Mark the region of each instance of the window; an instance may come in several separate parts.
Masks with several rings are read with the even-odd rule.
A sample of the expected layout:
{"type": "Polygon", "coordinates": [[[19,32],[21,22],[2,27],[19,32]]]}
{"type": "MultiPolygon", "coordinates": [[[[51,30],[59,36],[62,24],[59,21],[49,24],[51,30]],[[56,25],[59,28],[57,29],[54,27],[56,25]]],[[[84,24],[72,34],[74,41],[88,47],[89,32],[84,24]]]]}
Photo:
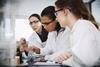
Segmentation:
{"type": "Polygon", "coordinates": [[[15,40],[17,40],[17,41],[22,37],[26,38],[26,41],[30,35],[31,35],[33,31],[30,26],[28,20],[24,19],[16,19],[15,22],[15,40]]]}

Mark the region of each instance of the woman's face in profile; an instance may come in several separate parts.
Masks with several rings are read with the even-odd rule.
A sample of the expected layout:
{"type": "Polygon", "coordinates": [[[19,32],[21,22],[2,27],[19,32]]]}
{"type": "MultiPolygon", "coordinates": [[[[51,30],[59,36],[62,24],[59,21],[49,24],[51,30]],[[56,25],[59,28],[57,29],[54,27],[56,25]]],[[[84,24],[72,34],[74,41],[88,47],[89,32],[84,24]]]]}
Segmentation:
{"type": "Polygon", "coordinates": [[[39,32],[41,29],[41,25],[42,25],[39,19],[33,16],[29,19],[29,22],[31,23],[29,23],[32,28],[35,32],[39,32]]]}
{"type": "Polygon", "coordinates": [[[42,23],[47,31],[50,32],[54,31],[56,26],[56,22],[53,20],[52,20],[47,16],[42,16],[41,19],[42,23]]]}
{"type": "Polygon", "coordinates": [[[65,15],[66,17],[64,9],[59,8],[56,6],[55,5],[55,10],[56,20],[60,23],[61,27],[66,27],[67,23],[67,19],[66,21],[67,17],[66,19],[65,15]]]}

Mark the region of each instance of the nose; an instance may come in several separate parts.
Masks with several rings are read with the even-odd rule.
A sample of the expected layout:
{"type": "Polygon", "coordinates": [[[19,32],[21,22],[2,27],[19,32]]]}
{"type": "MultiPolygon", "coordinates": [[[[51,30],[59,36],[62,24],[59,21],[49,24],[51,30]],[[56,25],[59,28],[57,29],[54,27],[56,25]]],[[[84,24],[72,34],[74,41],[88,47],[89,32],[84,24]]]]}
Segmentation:
{"type": "Polygon", "coordinates": [[[33,23],[32,23],[31,27],[32,26],[33,27],[37,25],[33,23]]]}
{"type": "Polygon", "coordinates": [[[32,23],[31,28],[34,29],[36,25],[34,23],[33,25],[32,23]]]}
{"type": "Polygon", "coordinates": [[[56,17],[57,22],[58,20],[58,18],[56,17]]]}

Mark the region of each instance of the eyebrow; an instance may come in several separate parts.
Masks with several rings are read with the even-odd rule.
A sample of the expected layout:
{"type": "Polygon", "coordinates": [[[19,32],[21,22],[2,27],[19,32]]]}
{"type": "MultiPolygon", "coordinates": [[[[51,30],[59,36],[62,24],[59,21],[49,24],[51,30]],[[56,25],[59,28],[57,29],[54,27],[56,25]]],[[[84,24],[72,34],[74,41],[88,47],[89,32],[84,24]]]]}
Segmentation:
{"type": "Polygon", "coordinates": [[[50,24],[48,23],[41,23],[44,24],[50,24]]]}
{"type": "Polygon", "coordinates": [[[41,23],[47,25],[53,22],[51,21],[47,22],[49,23],[44,22],[46,23],[41,23]]]}

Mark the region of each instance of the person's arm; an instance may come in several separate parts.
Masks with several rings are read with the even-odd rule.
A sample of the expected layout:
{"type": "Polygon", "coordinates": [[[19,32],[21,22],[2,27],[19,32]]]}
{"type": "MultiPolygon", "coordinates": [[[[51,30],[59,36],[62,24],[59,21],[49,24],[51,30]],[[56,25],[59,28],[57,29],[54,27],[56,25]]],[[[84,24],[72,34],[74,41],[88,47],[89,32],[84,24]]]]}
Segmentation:
{"type": "MultiPolygon", "coordinates": [[[[73,65],[74,62],[76,66],[76,64],[80,65],[79,64],[85,65],[89,66],[87,65],[91,66],[95,64],[99,59],[100,55],[99,56],[99,52],[97,48],[98,48],[96,39],[95,35],[97,31],[95,30],[96,29],[91,26],[92,25],[87,25],[83,23],[82,26],[77,26],[76,30],[75,28],[73,34],[71,40],[72,38],[71,42],[72,40],[72,48],[71,46],[72,53],[71,51],[72,56],[67,59],[67,56],[65,52],[64,56],[62,53],[61,56],[62,57],[63,57],[62,59],[61,57],[62,61],[64,57],[64,60],[66,59],[65,65],[66,64],[73,65]]],[[[60,57],[58,57],[59,59],[60,59],[60,57]]]]}
{"type": "Polygon", "coordinates": [[[36,47],[37,46],[32,46],[33,53],[34,51],[36,54],[40,54],[40,48],[36,47]]]}
{"type": "Polygon", "coordinates": [[[31,47],[27,45],[29,44],[23,44],[21,45],[20,46],[20,51],[23,52],[23,51],[27,52],[32,51],[38,54],[40,54],[40,48],[39,48],[35,46],[31,46],[31,47]]]}
{"type": "Polygon", "coordinates": [[[54,32],[50,32],[48,36],[48,38],[46,44],[44,48],[40,48],[40,54],[42,55],[46,55],[54,53],[53,52],[53,50],[54,46],[53,48],[54,42],[53,43],[54,39],[54,32]]]}
{"type": "Polygon", "coordinates": [[[52,44],[53,46],[52,41],[53,35],[52,37],[53,33],[49,33],[48,38],[46,44],[44,48],[39,48],[33,44],[32,44],[31,48],[32,46],[33,51],[37,53],[37,54],[46,55],[52,53],[52,44]]]}
{"type": "Polygon", "coordinates": [[[28,39],[28,51],[30,51],[30,50],[38,54],[40,54],[41,41],[40,40],[36,32],[32,33],[30,37],[28,39]]]}
{"type": "Polygon", "coordinates": [[[28,47],[28,46],[27,42],[25,38],[21,38],[19,42],[19,48],[21,52],[26,51],[27,51],[28,47]]]}
{"type": "Polygon", "coordinates": [[[95,27],[90,23],[92,22],[88,23],[90,22],[83,22],[81,23],[80,21],[80,26],[77,26],[77,29],[74,31],[73,36],[73,44],[72,51],[75,56],[77,56],[77,58],[81,60],[82,64],[86,65],[90,65],[90,66],[95,64],[99,59],[99,52],[97,48],[98,44],[97,45],[96,35],[97,31],[95,27]]]}
{"type": "Polygon", "coordinates": [[[25,51],[28,52],[28,44],[21,44],[20,46],[20,50],[21,52],[25,51]]]}
{"type": "Polygon", "coordinates": [[[69,52],[58,52],[60,53],[55,53],[51,56],[53,59],[53,61],[60,63],[61,63],[66,60],[70,58],[71,56],[72,58],[72,54],[69,52]]]}

